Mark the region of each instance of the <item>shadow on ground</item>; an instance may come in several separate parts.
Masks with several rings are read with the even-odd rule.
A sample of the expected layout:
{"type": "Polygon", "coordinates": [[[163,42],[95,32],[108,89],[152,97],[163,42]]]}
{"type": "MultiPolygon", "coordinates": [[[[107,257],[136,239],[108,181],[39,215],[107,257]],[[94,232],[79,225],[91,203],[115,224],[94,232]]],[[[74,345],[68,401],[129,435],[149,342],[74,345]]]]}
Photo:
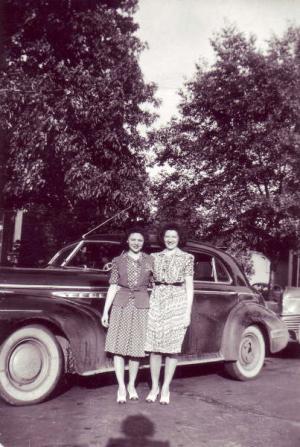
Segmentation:
{"type": "Polygon", "coordinates": [[[121,429],[122,435],[117,438],[110,438],[107,443],[105,447],[170,447],[170,442],[159,441],[151,439],[155,433],[155,426],[151,420],[146,417],[142,415],[133,415],[128,417],[122,422],[121,429]]]}
{"type": "Polygon", "coordinates": [[[281,358],[290,358],[288,359],[295,358],[299,358],[300,356],[300,344],[296,343],[289,343],[285,349],[277,353],[272,355],[272,357],[281,358]]]}

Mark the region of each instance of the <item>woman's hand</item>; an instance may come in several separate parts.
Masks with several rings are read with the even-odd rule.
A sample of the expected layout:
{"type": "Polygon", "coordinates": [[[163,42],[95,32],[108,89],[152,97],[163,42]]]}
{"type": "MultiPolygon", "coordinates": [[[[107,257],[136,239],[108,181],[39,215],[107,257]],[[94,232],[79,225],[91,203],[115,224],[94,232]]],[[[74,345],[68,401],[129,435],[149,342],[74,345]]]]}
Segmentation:
{"type": "Polygon", "coordinates": [[[110,327],[109,326],[109,316],[108,314],[112,304],[115,296],[119,288],[120,287],[116,284],[111,284],[109,287],[107,294],[102,316],[101,321],[102,325],[106,328],[110,327]]]}
{"type": "Polygon", "coordinates": [[[102,325],[106,328],[110,327],[109,326],[109,318],[108,313],[104,312],[106,313],[103,313],[101,320],[102,325]]]}

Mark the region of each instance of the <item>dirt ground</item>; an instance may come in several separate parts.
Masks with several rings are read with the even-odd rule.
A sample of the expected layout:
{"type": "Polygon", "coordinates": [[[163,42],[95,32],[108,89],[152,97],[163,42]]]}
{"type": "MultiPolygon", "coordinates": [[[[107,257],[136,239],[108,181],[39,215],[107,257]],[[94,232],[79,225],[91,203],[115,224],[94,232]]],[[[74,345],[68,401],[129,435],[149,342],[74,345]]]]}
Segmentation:
{"type": "Polygon", "coordinates": [[[124,405],[117,405],[115,380],[112,374],[100,375],[89,378],[73,378],[59,394],[42,404],[24,407],[11,407],[0,400],[0,446],[11,447],[178,447],[300,447],[300,351],[299,347],[291,347],[282,354],[267,359],[260,377],[254,381],[240,382],[225,378],[220,364],[179,367],[172,385],[171,402],[169,406],[145,403],[145,397],[149,388],[149,371],[140,371],[138,389],[141,399],[137,402],[128,402],[124,405]]]}

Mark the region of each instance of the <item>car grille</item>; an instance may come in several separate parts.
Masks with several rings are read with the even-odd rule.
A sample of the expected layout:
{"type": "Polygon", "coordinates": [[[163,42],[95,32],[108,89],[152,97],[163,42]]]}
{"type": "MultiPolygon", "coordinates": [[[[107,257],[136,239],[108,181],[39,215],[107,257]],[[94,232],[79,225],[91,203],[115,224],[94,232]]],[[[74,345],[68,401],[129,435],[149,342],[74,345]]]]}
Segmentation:
{"type": "Polygon", "coordinates": [[[291,330],[298,331],[300,326],[300,315],[298,316],[283,316],[281,317],[282,321],[284,321],[290,331],[291,330]]]}

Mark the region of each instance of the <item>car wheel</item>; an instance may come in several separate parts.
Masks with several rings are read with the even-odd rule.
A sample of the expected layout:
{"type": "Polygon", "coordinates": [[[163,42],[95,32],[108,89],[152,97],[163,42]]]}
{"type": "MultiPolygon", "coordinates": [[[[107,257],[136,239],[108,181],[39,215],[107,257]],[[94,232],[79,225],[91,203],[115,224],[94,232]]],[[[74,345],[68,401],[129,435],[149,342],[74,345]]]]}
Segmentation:
{"type": "Polygon", "coordinates": [[[0,395],[9,403],[15,405],[25,405],[37,403],[43,401],[55,388],[61,376],[63,368],[63,358],[61,349],[54,335],[47,329],[42,326],[36,325],[30,325],[17,330],[8,337],[1,346],[0,353],[0,395]]]}
{"type": "Polygon", "coordinates": [[[225,369],[228,374],[235,379],[244,381],[253,379],[257,377],[263,367],[265,356],[265,341],[262,333],[257,326],[248,326],[243,333],[240,342],[237,361],[233,362],[229,362],[225,364],[225,369]]]}

